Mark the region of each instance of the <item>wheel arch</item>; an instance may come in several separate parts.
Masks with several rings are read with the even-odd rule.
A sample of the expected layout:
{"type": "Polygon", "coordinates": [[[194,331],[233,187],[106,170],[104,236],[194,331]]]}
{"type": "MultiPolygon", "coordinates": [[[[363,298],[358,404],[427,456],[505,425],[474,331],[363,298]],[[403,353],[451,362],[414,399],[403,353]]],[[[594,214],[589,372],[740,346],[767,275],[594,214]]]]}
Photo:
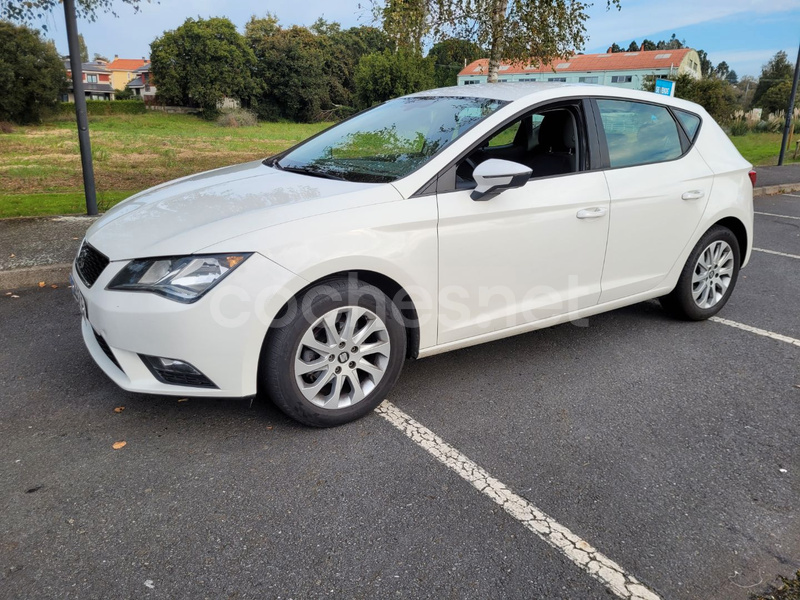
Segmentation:
{"type": "MultiPolygon", "coordinates": [[[[410,295],[397,281],[383,274],[374,271],[362,269],[354,269],[335,272],[318,278],[306,285],[295,293],[281,308],[274,316],[271,323],[274,323],[282,317],[288,309],[292,299],[300,297],[307,291],[316,286],[335,279],[344,279],[353,278],[377,287],[397,305],[403,315],[407,341],[406,358],[417,358],[420,344],[420,330],[417,310],[410,295]]],[[[261,353],[263,355],[274,327],[270,324],[262,344],[261,353]]]]}
{"type": "Polygon", "coordinates": [[[728,216],[715,222],[713,226],[722,226],[730,230],[735,236],[739,245],[740,251],[740,261],[743,266],[747,262],[748,242],[748,232],[743,222],[736,217],[728,216]]]}

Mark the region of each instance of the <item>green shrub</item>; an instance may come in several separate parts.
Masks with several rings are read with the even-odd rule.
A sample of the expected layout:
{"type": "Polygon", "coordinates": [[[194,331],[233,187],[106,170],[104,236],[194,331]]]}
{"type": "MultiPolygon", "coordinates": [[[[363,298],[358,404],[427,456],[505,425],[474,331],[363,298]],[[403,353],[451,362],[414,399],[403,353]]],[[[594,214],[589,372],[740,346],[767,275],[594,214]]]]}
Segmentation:
{"type": "Polygon", "coordinates": [[[748,134],[749,128],[747,122],[743,119],[735,119],[731,124],[730,129],[731,135],[736,136],[742,136],[748,134]]]}
{"type": "MultiPolygon", "coordinates": [[[[147,110],[145,104],[140,100],[115,100],[111,101],[97,100],[86,100],[87,114],[97,116],[121,114],[144,114],[147,110]]],[[[62,102],[59,109],[60,114],[75,114],[75,107],[74,103],[62,102]]]]}
{"type": "Polygon", "coordinates": [[[768,123],[762,120],[757,122],[754,128],[754,131],[760,133],[767,132],[769,129],[768,123]]]}
{"type": "Polygon", "coordinates": [[[258,120],[254,112],[244,109],[238,108],[240,109],[229,109],[224,111],[217,117],[216,121],[217,125],[224,127],[235,127],[233,128],[254,126],[258,124],[258,120]]]}

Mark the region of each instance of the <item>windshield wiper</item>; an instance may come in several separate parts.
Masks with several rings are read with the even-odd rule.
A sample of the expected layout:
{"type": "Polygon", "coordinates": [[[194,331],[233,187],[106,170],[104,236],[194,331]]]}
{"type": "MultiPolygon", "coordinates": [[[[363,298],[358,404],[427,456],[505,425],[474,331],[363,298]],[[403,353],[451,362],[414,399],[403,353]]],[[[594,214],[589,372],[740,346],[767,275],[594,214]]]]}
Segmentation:
{"type": "Polygon", "coordinates": [[[328,172],[322,171],[307,167],[291,167],[282,165],[277,160],[272,163],[272,166],[284,171],[307,175],[317,177],[342,181],[346,181],[345,178],[328,172]]]}

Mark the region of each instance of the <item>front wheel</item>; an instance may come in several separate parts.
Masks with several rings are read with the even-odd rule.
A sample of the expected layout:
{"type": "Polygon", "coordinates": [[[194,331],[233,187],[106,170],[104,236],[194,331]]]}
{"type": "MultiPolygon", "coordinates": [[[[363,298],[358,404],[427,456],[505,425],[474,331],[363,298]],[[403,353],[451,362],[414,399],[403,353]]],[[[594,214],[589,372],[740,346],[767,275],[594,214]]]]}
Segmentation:
{"type": "Polygon", "coordinates": [[[376,287],[359,281],[340,279],[316,286],[301,296],[271,331],[262,358],[261,375],[263,384],[273,402],[287,415],[304,424],[321,427],[335,426],[360,418],[375,408],[385,397],[399,376],[406,353],[406,335],[402,314],[394,303],[376,287]]]}
{"type": "Polygon", "coordinates": [[[714,226],[703,236],[692,251],[683,269],[675,289],[668,295],[659,299],[665,310],[677,317],[690,320],[705,320],[719,312],[727,302],[737,282],[741,261],[738,240],[730,230],[721,226],[714,226]]]}

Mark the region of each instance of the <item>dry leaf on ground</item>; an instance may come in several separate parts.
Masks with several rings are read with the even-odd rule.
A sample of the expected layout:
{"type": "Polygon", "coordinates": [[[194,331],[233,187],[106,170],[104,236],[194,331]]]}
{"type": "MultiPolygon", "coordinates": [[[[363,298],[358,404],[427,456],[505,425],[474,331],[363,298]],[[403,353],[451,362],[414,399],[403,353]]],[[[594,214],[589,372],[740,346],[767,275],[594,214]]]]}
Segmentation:
{"type": "Polygon", "coordinates": [[[127,445],[125,441],[117,441],[119,442],[115,442],[112,446],[113,449],[120,449],[127,445]]]}
{"type": "Polygon", "coordinates": [[[125,411],[125,406],[119,406],[115,408],[114,407],[114,412],[119,413],[121,413],[124,409],[125,411]]]}
{"type": "Polygon", "coordinates": [[[53,289],[57,289],[58,287],[59,286],[55,284],[51,284],[50,288],[51,287],[53,289]]]}
{"type": "Polygon", "coordinates": [[[38,286],[41,288],[45,287],[46,283],[47,282],[42,281],[38,283],[38,286]]]}
{"type": "Polygon", "coordinates": [[[188,398],[181,398],[183,399],[178,399],[179,404],[181,402],[187,402],[188,400],[188,398]]]}

